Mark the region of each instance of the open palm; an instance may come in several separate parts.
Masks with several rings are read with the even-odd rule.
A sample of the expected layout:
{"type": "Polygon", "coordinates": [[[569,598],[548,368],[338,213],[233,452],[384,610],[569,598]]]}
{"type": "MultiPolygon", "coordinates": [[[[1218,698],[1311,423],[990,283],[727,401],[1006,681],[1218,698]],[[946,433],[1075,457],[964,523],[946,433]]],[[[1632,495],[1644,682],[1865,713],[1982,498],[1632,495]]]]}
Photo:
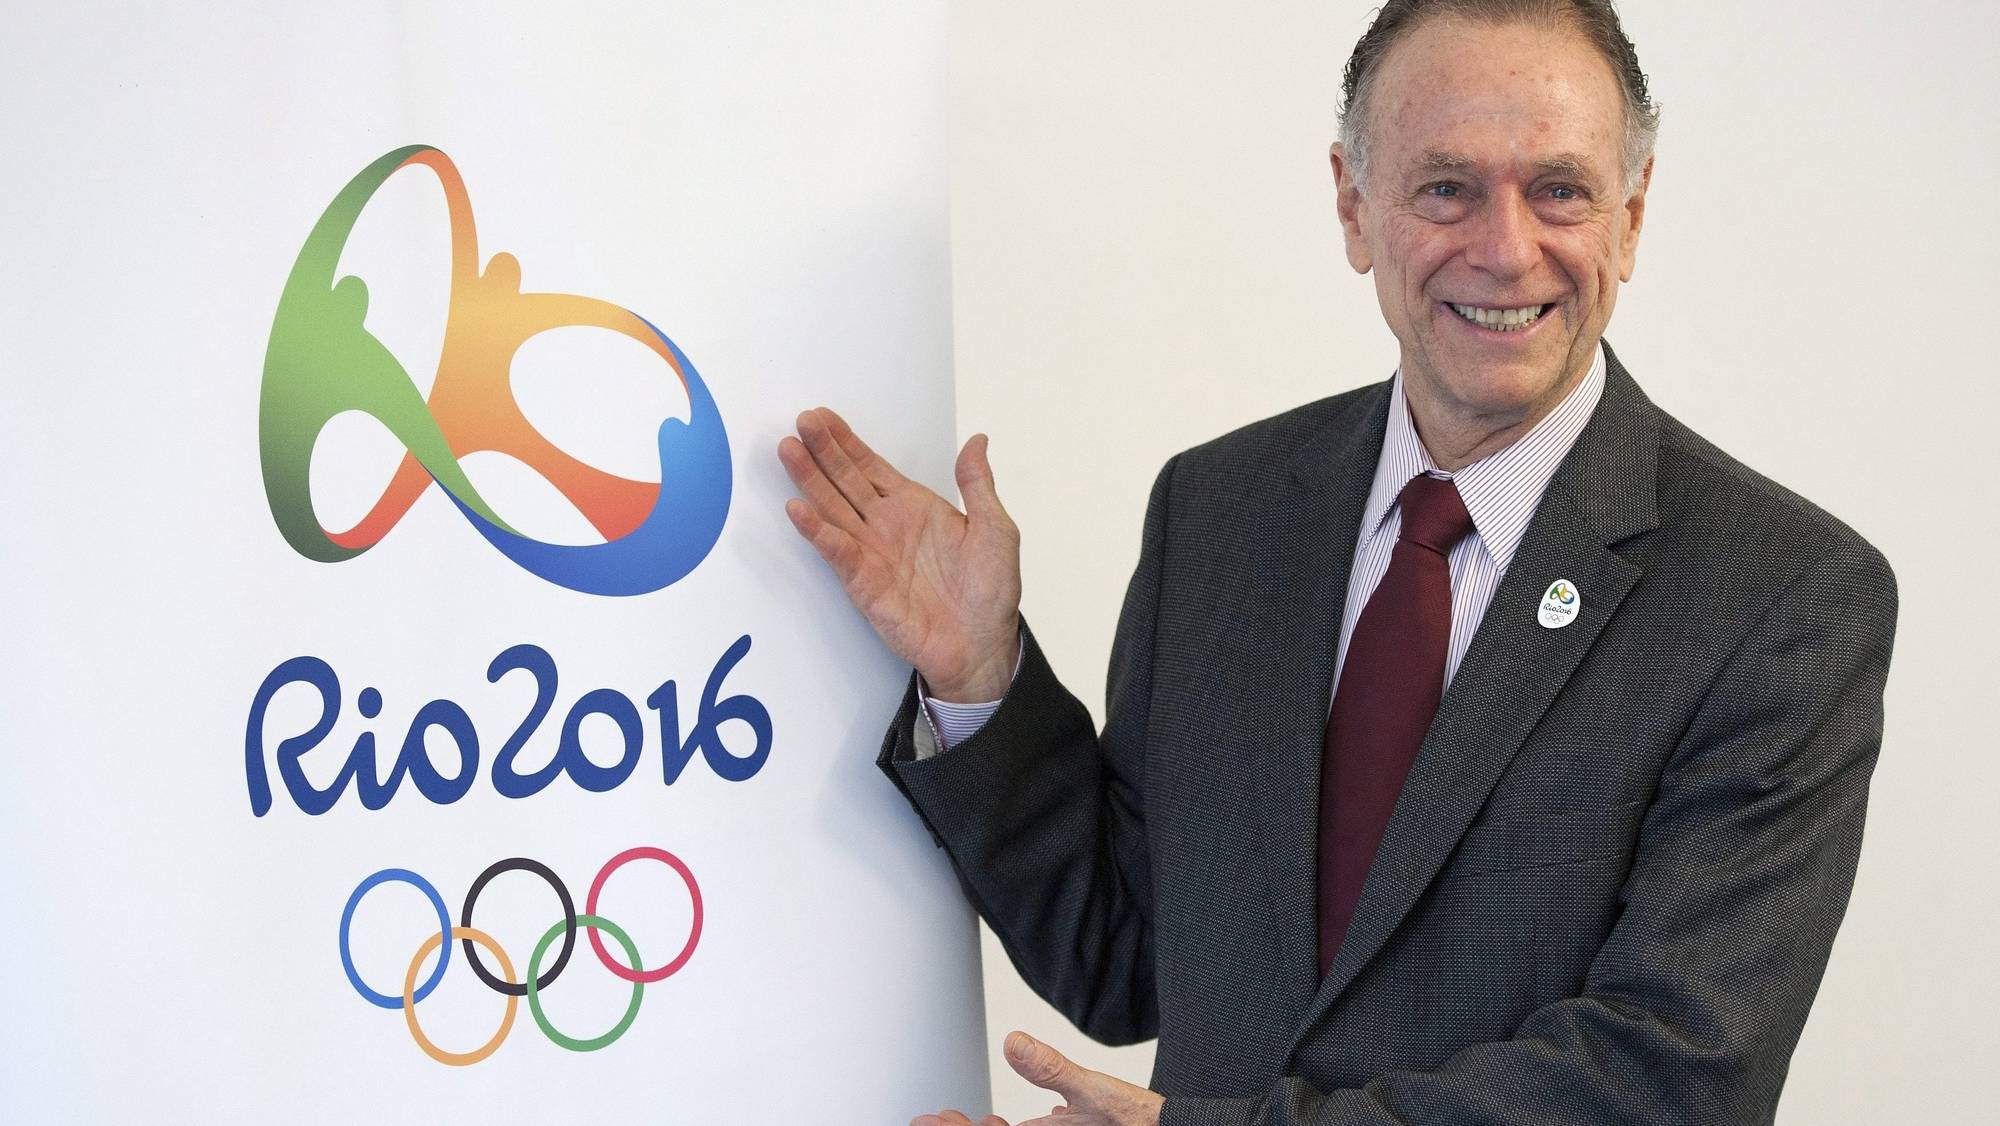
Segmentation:
{"type": "Polygon", "coordinates": [[[1018,647],[1019,531],[998,501],[983,435],[974,435],[957,457],[956,476],[966,507],[963,513],[934,491],[910,479],[865,444],[835,411],[817,407],[798,416],[798,438],[786,437],[779,445],[779,458],[804,497],[787,502],[787,513],[797,530],[831,566],[847,594],[889,648],[923,674],[932,694],[944,700],[996,700],[1008,686],[1018,647]]]}

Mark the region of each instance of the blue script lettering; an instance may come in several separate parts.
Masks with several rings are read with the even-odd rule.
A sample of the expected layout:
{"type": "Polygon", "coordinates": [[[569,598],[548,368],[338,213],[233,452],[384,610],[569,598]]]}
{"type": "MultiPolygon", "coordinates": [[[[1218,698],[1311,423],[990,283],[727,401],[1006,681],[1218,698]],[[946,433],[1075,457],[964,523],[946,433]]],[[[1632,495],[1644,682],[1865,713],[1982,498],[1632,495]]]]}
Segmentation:
{"type": "MultiPolygon", "coordinates": [[[[300,760],[327,740],[341,714],[341,688],[335,670],[321,658],[300,655],[281,663],[263,681],[252,700],[244,739],[246,779],[252,813],[260,818],[272,808],[273,796],[266,765],[265,729],[271,700],[286,686],[300,683],[316,690],[320,699],[318,717],[307,730],[278,740],[274,757],[280,782],[298,809],[312,816],[328,812],[351,786],[365,809],[382,809],[406,780],[431,803],[451,804],[466,796],[476,781],[480,760],[478,731],[467,710],[451,700],[435,699],[418,708],[386,778],[379,776],[375,731],[360,734],[331,784],[317,788],[307,777],[300,760]],[[446,734],[458,755],[458,770],[448,777],[439,772],[428,753],[427,738],[433,728],[446,734]]],[[[517,670],[529,674],[535,685],[535,698],[495,755],[489,774],[496,793],[518,800],[540,792],[564,774],[583,790],[605,793],[632,777],[645,750],[645,729],[638,708],[626,694],[604,687],[585,692],[569,709],[561,725],[556,751],[546,765],[526,774],[517,769],[517,758],[551,711],[557,694],[557,662],[540,646],[522,643],[500,653],[486,670],[492,684],[517,670]],[[623,737],[616,762],[602,767],[584,754],[581,727],[592,714],[609,718],[623,737]]],[[[676,684],[668,679],[645,698],[647,707],[657,712],[663,783],[674,784],[698,750],[713,772],[726,781],[742,782],[756,775],[767,761],[773,740],[771,717],[763,703],[749,694],[722,695],[723,680],[751,649],[747,633],[730,645],[706,678],[693,728],[682,737],[676,684]],[[755,742],[748,754],[736,755],[724,744],[718,729],[731,720],[746,724],[755,742]]],[[[380,714],[381,693],[371,686],[360,691],[355,708],[366,719],[380,714]]]]}

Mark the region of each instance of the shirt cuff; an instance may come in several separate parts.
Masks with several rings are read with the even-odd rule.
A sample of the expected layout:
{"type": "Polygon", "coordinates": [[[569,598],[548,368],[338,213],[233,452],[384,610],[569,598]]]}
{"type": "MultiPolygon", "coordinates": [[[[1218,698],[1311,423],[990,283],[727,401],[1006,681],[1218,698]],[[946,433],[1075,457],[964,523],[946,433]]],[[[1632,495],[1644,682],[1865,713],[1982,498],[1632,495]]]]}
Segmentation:
{"type": "MultiPolygon", "coordinates": [[[[968,740],[980,730],[1000,706],[1001,700],[970,703],[957,703],[938,700],[930,696],[920,674],[918,674],[919,691],[922,697],[925,728],[916,732],[915,749],[917,759],[927,758],[968,740]]],[[[1009,681],[1018,676],[1025,651],[1025,635],[1017,650],[1017,661],[1009,681]]]]}

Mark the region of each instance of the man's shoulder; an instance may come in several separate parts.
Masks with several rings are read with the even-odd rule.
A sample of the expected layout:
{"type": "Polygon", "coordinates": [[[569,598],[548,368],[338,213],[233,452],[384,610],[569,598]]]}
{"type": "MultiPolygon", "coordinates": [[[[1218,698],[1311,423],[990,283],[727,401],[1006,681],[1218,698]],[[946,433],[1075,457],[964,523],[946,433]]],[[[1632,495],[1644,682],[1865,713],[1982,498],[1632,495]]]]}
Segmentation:
{"type": "Polygon", "coordinates": [[[1726,553],[1729,559],[1717,559],[1718,571],[1731,569],[1728,564],[1793,571],[1817,565],[1845,566],[1890,577],[1890,569],[1882,554],[1857,531],[1819,505],[1744,463],[1665,411],[1659,411],[1658,504],[1662,532],[1687,550],[1726,553]]]}
{"type": "Polygon", "coordinates": [[[1242,426],[1182,451],[1173,460],[1175,485],[1226,491],[1261,490],[1288,473],[1309,445],[1347,439],[1357,450],[1372,459],[1379,449],[1382,410],[1388,399],[1390,383],[1385,380],[1298,406],[1242,426]]]}

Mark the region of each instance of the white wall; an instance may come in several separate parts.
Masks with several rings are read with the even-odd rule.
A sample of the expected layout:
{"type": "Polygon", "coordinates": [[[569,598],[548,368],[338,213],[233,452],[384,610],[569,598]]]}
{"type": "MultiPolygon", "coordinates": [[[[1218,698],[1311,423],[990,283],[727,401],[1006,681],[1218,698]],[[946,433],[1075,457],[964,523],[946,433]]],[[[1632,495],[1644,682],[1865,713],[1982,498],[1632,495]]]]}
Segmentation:
{"type": "MultiPolygon", "coordinates": [[[[2000,922],[1992,799],[2000,780],[1988,719],[1974,710],[1993,689],[2000,625],[1984,563],[2000,551],[1988,434],[2000,406],[1989,339],[2000,249],[2000,83],[1989,63],[2000,34],[2000,5],[1922,0],[1898,5],[1627,0],[1624,17],[1666,113],[1639,268],[1609,332],[1650,396],[1723,447],[1826,507],[1884,549],[1901,579],[1902,619],[1864,852],[1850,910],[1791,1072],[1781,1121],[1806,1123],[1969,1122],[1996,1047],[1993,931],[2000,922]]],[[[1173,452],[1260,416],[1388,375],[1396,356],[1371,290],[1341,259],[1326,162],[1341,69],[1372,8],[1364,1],[1018,0],[956,9],[952,103],[956,346],[960,435],[989,431],[1001,494],[1024,530],[1025,608],[1058,670],[1084,700],[1100,707],[1104,666],[1152,475],[1173,452]]],[[[997,1042],[1009,1027],[1034,1031],[1088,1064],[1143,1083],[1152,1051],[1091,1046],[1024,987],[989,934],[986,955],[997,1111],[1012,1118],[1047,1112],[1053,1100],[1007,1074],[997,1042]]]]}

